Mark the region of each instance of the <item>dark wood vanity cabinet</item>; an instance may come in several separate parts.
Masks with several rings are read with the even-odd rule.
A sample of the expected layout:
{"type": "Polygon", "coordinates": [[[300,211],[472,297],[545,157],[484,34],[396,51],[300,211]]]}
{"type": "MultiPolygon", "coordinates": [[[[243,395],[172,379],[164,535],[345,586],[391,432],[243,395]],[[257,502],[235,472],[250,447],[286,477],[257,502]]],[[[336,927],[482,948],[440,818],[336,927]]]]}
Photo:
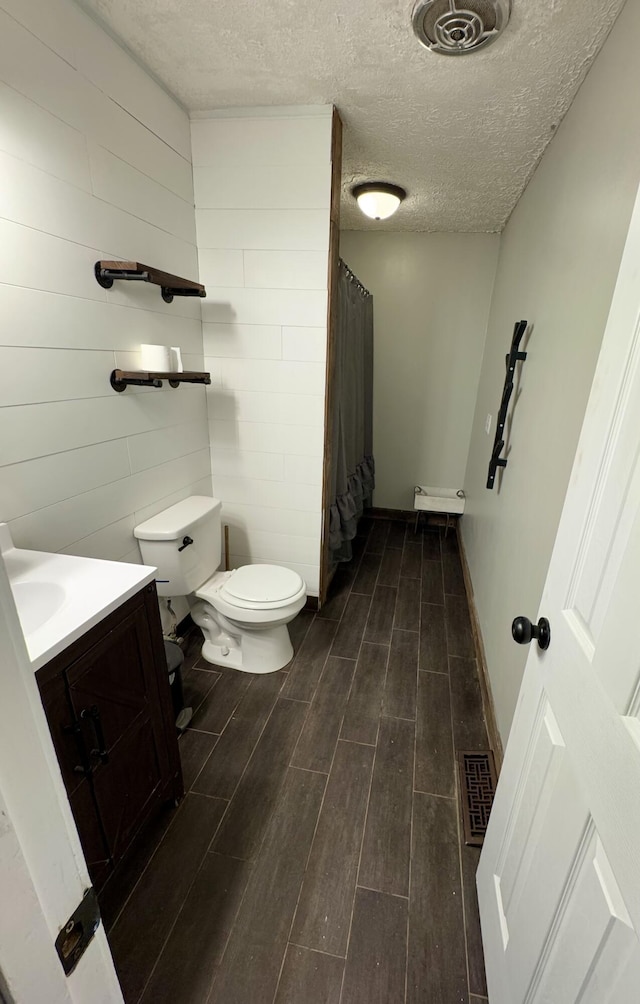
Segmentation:
{"type": "Polygon", "coordinates": [[[36,678],[73,813],[94,887],[99,891],[130,848],[141,828],[162,802],[178,799],[184,792],[155,585],[151,583],[36,673],[36,678]]]}

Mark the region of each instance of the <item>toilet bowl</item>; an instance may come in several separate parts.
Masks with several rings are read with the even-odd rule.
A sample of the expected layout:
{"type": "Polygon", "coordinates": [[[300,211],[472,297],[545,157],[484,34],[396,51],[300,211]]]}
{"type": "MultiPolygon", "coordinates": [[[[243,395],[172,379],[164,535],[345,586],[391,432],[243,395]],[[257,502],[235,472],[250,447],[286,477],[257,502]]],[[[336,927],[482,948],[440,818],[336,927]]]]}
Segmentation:
{"type": "Polygon", "coordinates": [[[283,566],[266,564],[246,565],[231,571],[218,571],[221,555],[221,502],[208,497],[193,496],[163,511],[135,528],[134,533],[139,542],[143,560],[158,567],[157,584],[159,596],[186,596],[193,619],[205,635],[201,655],[210,663],[252,673],[270,673],[282,668],[292,659],[293,651],[287,625],[303,607],[306,599],[305,583],[296,572],[283,566]]]}
{"type": "Polygon", "coordinates": [[[234,668],[256,673],[271,672],[281,668],[291,660],[293,653],[287,625],[303,607],[306,599],[306,586],[297,574],[283,567],[264,564],[243,566],[234,571],[215,574],[195,592],[196,600],[191,607],[192,618],[206,636],[202,651],[203,658],[217,665],[230,665],[234,668]],[[236,637],[240,643],[232,645],[236,637]]]}

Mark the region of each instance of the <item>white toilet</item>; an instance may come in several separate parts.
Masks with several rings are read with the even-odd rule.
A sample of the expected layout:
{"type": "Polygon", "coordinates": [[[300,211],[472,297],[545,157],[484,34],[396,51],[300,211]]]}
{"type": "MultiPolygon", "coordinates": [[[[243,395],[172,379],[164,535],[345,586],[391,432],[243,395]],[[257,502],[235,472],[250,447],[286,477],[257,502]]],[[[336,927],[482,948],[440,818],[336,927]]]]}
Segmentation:
{"type": "Polygon", "coordinates": [[[293,652],[287,625],[305,605],[306,585],[297,573],[281,566],[262,564],[249,565],[227,572],[217,570],[221,560],[221,502],[211,497],[192,496],[172,506],[136,527],[134,533],[139,542],[144,562],[157,567],[158,595],[172,597],[183,595],[187,597],[194,622],[202,629],[205,639],[201,654],[210,663],[253,673],[271,673],[283,668],[292,658],[293,652]]]}

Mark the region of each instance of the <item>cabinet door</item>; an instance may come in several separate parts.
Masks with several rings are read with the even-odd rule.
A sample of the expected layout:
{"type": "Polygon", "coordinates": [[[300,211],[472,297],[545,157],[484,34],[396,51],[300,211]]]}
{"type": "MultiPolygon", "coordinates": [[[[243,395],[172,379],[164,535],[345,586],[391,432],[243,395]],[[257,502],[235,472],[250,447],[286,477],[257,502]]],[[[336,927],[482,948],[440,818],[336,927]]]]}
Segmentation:
{"type": "Polygon", "coordinates": [[[112,858],[117,863],[150,809],[152,802],[159,799],[163,777],[163,760],[166,756],[166,742],[157,706],[157,673],[163,669],[154,664],[145,609],[142,604],[118,624],[95,645],[67,669],[66,675],[72,706],[82,725],[84,739],[90,752],[93,789],[112,858]]]}
{"type": "Polygon", "coordinates": [[[81,722],[76,716],[70,700],[64,673],[60,673],[45,683],[38,682],[42,701],[67,793],[92,882],[97,889],[105,882],[112,869],[112,865],[90,780],[91,768],[89,753],[82,734],[81,722]]]}
{"type": "Polygon", "coordinates": [[[62,776],[69,797],[91,771],[91,765],[87,748],[83,736],[80,722],[76,715],[69,698],[64,672],[59,672],[56,676],[44,682],[37,676],[40,694],[56,753],[62,776]]]}
{"type": "Polygon", "coordinates": [[[103,886],[113,869],[113,864],[108,850],[89,779],[84,778],[74,792],[68,797],[92,883],[97,891],[103,886]]]}

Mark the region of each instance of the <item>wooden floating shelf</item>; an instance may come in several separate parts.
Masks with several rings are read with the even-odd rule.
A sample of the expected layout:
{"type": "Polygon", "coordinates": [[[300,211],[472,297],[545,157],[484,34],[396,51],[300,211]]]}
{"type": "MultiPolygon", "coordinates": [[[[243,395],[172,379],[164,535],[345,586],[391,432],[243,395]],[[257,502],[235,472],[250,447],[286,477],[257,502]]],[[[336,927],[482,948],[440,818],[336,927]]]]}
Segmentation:
{"type": "Polygon", "coordinates": [[[138,262],[116,261],[101,260],[96,262],[94,268],[94,274],[99,285],[106,289],[111,288],[116,280],[149,282],[160,286],[162,298],[168,303],[172,302],[174,296],[191,296],[206,297],[206,290],[204,285],[159,270],[138,262]]]}
{"type": "Polygon", "coordinates": [[[176,388],[182,383],[203,384],[207,385],[211,384],[211,378],[208,372],[187,371],[173,372],[138,371],[125,371],[116,369],[111,372],[110,382],[113,389],[118,392],[124,391],[128,385],[153,387],[158,388],[163,386],[163,381],[167,380],[172,388],[176,388]]]}

